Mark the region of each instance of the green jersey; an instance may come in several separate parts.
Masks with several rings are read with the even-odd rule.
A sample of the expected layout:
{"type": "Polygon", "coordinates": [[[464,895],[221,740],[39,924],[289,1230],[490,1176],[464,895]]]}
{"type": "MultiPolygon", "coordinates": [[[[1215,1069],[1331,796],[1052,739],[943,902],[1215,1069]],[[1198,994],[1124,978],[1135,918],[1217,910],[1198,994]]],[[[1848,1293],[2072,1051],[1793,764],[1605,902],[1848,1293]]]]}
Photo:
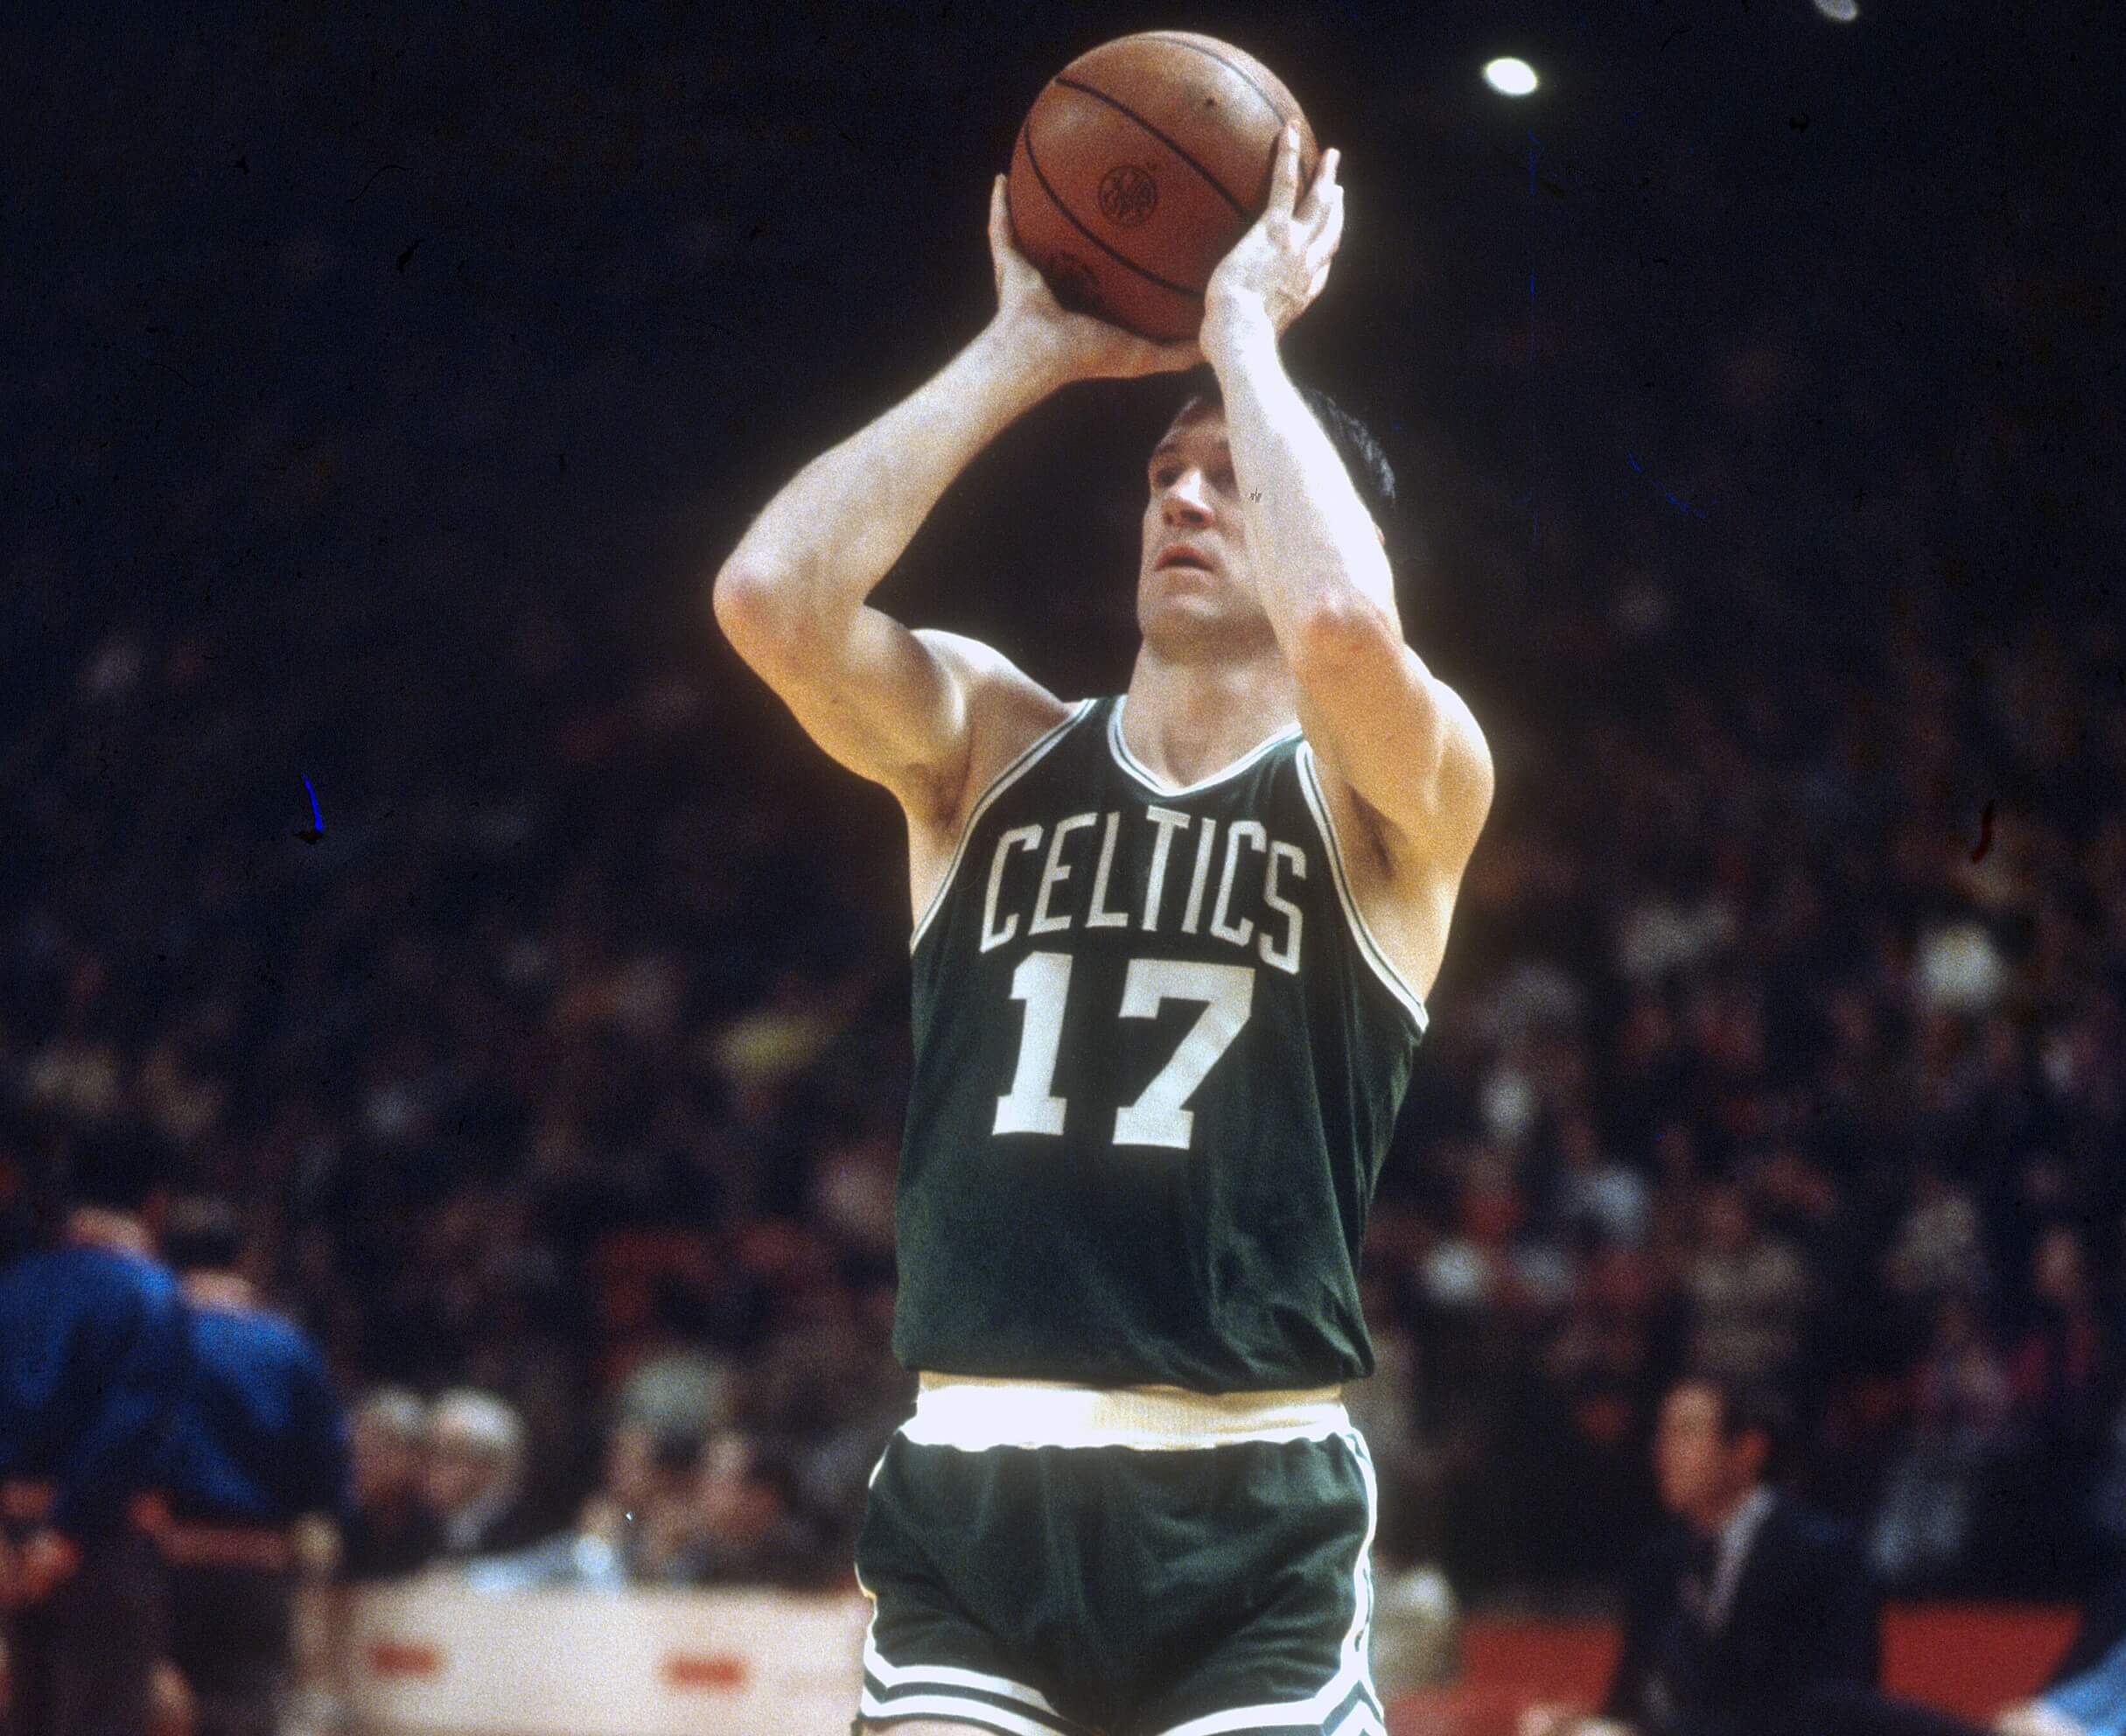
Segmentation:
{"type": "Polygon", "coordinates": [[[1122,699],[1088,700],[1020,755],[981,796],[913,940],[914,1071],[898,1185],[897,1357],[912,1370],[1107,1385],[1168,1384],[1209,1393],[1326,1386],[1373,1371],[1355,1276],[1367,1212],[1426,1016],[1421,998],[1385,959],[1353,904],[1311,753],[1295,726],[1186,789],[1167,788],[1131,756],[1121,735],[1122,699]]]}

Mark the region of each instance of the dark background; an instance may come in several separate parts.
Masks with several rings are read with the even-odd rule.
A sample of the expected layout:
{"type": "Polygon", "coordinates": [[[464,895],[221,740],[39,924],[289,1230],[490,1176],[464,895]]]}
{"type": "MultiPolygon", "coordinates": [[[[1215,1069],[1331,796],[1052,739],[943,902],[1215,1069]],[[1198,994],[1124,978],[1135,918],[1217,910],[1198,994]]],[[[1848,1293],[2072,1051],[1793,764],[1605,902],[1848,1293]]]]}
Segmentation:
{"type": "MultiPolygon", "coordinates": [[[[1738,1187],[1816,1277],[1809,1348],[1782,1368],[1826,1430],[1818,1480],[1863,1516],[1906,1438],[1927,1309],[1881,1326],[1879,1250],[1937,1171],[1981,1215],[1995,1272],[1981,1300],[2008,1362],[2042,1312],[2031,1250],[2066,1222],[2107,1309],[2126,1272],[2116,1093],[2102,1084],[2126,980],[2117,795],[2126,749],[2115,578],[2121,543],[2120,16],[2109,5],[1868,4],[1846,25],[1796,0],[1709,4],[1051,8],[1046,7],[80,8],[12,17],[1,35],[0,542],[11,1206],[27,1237],[73,1132],[117,1101],[153,1101],[184,1126],[192,1181],[249,1200],[278,1292],[330,1340],[346,1379],[549,1381],[554,1511],[589,1477],[585,1430],[647,1338],[711,1346],[744,1366],[784,1324],[760,1226],[793,1227],[856,1309],[891,1252],[822,1230],[821,1173],[889,1159],[905,1069],[906,860],[892,803],[823,762],[708,626],[707,578],[775,486],[941,368],[990,312],[987,186],[1042,80],[1089,46],[1140,27],[1202,29],[1267,60],[1343,156],[1349,226],[1327,292],[1288,339],[1290,362],[1370,424],[1400,472],[1400,572],[1412,642],[1484,722],[1500,781],[1383,1194],[1383,1297],[1423,1347],[1416,1433],[1448,1487],[1548,1424],[1591,1251],[1556,1207],[1558,1126],[1580,1113],[1686,1226],[1647,1243],[1651,1305],[1628,1404],[1688,1355],[1697,1187],[1738,1187]],[[1915,947],[1959,914],[1988,925],[2017,984],[1992,1006],[1933,1019],[1914,998],[1915,947]],[[602,1236],[679,1226],[703,1250],[653,1308],[593,1305],[602,1236]],[[1425,1261],[1472,1239],[1499,1269],[1569,1267],[1564,1300],[1516,1279],[1477,1306],[1506,1335],[1471,1352],[1425,1261]],[[1647,983],[1618,964],[1619,920],[1724,897],[1731,936],[1647,983]],[[1697,1060],[1637,1075],[1611,1045],[1659,998],[1697,1060]],[[756,1074],[717,1043],[761,1017],[805,1060],[756,1074]],[[1485,1095],[1521,1082],[1547,1105],[1534,1133],[1501,1136],[1485,1095]],[[1864,1009],[1860,1085],[1833,1077],[1841,992],[1864,1009]],[[1542,88],[1509,102],[1478,76],[1501,52],[1532,62],[1542,88]],[[1723,1085],[1723,1045],[1759,1002],[1766,1050],[1723,1085]],[[1831,1191],[1813,1231],[1791,1220],[1794,1165],[1831,1191]],[[1965,872],[1990,811],[2008,890],[1965,872]],[[631,960],[670,997],[631,1025],[631,960]],[[1515,1012],[1565,984],[1563,1036],[1515,1012]],[[1504,1239],[1467,1221],[1489,1186],[1508,1201],[1504,1239]]],[[[985,637],[1066,695],[1126,681],[1142,459],[1171,400],[1143,385],[1077,387],[1019,423],[969,471],[879,596],[904,617],[985,637]]],[[[1442,1546],[1472,1582],[1600,1571],[1609,1540],[1451,1536],[1442,1546]]],[[[2068,1429],[2085,1498],[2109,1422],[2114,1314],[2068,1429]]],[[[1986,1585],[2074,1577],[2051,1560],[1980,1565],[1986,1585]]]]}

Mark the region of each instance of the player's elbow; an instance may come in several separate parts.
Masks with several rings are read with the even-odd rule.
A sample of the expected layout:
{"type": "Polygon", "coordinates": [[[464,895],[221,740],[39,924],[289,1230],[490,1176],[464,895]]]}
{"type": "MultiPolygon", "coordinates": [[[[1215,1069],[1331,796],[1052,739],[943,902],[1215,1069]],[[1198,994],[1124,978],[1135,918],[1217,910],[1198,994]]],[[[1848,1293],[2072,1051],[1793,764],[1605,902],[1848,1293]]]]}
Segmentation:
{"type": "Polygon", "coordinates": [[[1395,656],[1401,645],[1393,624],[1371,600],[1356,596],[1322,600],[1311,606],[1294,626],[1290,659],[1303,682],[1311,676],[1329,680],[1361,678],[1368,666],[1395,656]]]}
{"type": "Polygon", "coordinates": [[[757,567],[731,563],[719,570],[711,587],[711,612],[718,630],[748,663],[757,665],[765,658],[772,658],[790,641],[802,612],[793,607],[794,585],[784,576],[757,567]]]}

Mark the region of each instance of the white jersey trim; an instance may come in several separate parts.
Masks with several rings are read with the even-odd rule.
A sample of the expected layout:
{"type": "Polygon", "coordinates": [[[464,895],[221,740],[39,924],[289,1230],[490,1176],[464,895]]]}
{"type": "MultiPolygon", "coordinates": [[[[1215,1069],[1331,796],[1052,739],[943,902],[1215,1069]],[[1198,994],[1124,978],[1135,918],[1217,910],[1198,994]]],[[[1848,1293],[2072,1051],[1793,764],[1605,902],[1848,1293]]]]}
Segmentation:
{"type": "Polygon", "coordinates": [[[914,927],[910,942],[911,955],[915,950],[953,883],[969,843],[982,816],[997,798],[1053,747],[1092,708],[1096,702],[1089,697],[1076,704],[1070,715],[1030,745],[994,779],[970,810],[940,885],[914,927]]]}
{"type": "Polygon", "coordinates": [[[1421,1038],[1428,1028],[1429,1016],[1422,998],[1392,965],[1361,914],[1351,889],[1342,852],[1332,825],[1311,744],[1303,744],[1297,758],[1302,790],[1325,842],[1339,899],[1363,956],[1413,1021],[1421,1038]]]}
{"type": "Polygon", "coordinates": [[[1154,1452],[1206,1448],[1238,1442],[1325,1439],[1348,1432],[1352,1426],[1338,1387],[1212,1395],[1167,1386],[1090,1388],[1063,1382],[924,1374],[920,1376],[915,1413],[898,1431],[910,1443],[978,1452],[1004,1447],[1125,1447],[1154,1452]]]}
{"type": "Polygon", "coordinates": [[[1119,696],[1108,717],[1108,735],[1113,756],[1122,770],[1157,794],[1170,798],[1189,796],[1226,781],[1259,761],[1262,757],[1300,732],[1297,723],[1279,730],[1242,756],[1220,770],[1185,787],[1176,788],[1164,783],[1140,762],[1129,749],[1121,727],[1126,695],[1119,696]]]}

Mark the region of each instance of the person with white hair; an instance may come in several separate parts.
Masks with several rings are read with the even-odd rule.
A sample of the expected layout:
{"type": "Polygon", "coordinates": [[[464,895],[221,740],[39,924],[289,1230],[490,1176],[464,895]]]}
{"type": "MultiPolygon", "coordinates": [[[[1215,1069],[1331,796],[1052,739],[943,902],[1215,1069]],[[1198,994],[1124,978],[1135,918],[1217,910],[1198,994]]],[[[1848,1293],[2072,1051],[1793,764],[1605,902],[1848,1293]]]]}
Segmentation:
{"type": "Polygon", "coordinates": [[[458,1560],[513,1550],[535,1540],[528,1531],[521,1502],[527,1458],[524,1427],[514,1408],[493,1394],[471,1389],[455,1389],[440,1395],[430,1406],[423,1470],[423,1488],[441,1529],[441,1556],[458,1560]]]}
{"type": "Polygon", "coordinates": [[[339,1575],[349,1582],[389,1579],[419,1571],[440,1548],[439,1527],[428,1504],[423,1484],[423,1460],[429,1428],[428,1406],[416,1393],[402,1387],[386,1385],[366,1393],[351,1411],[353,1508],[344,1530],[339,1575]]]}

